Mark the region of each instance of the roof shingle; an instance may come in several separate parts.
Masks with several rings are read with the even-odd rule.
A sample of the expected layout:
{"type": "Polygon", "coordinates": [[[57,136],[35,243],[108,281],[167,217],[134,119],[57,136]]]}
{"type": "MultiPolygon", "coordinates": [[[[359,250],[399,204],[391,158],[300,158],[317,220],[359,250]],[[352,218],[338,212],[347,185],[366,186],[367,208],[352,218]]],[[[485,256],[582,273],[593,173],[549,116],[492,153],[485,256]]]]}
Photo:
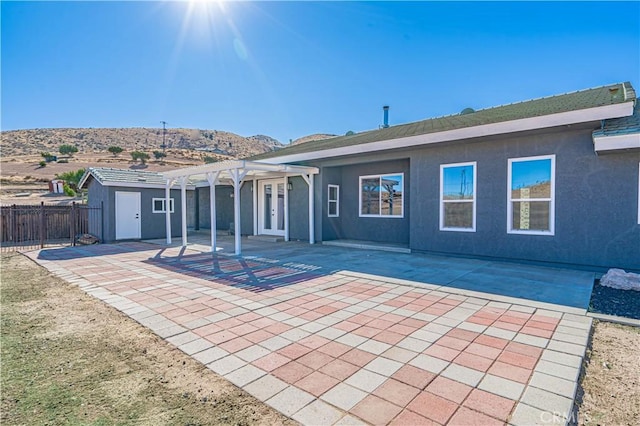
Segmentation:
{"type": "Polygon", "coordinates": [[[259,160],[289,155],[320,151],[405,137],[446,131],[515,120],[542,116],[633,101],[637,98],[635,91],[629,82],[625,82],[553,96],[514,103],[480,110],[466,114],[458,114],[434,118],[406,124],[327,139],[308,142],[302,144],[290,146],[279,150],[250,157],[250,160],[259,160]]]}

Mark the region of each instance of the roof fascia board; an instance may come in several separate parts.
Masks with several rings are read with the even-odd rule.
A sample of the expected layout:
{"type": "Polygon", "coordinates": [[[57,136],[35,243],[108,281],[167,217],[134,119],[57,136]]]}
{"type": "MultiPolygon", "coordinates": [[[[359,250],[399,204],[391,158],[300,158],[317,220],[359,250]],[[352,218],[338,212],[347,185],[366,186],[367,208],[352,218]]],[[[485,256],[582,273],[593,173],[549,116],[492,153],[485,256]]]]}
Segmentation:
{"type": "Polygon", "coordinates": [[[296,154],[285,155],[262,160],[261,161],[273,163],[283,163],[303,161],[350,155],[366,152],[378,151],[424,145],[488,136],[519,132],[579,123],[629,116],[633,114],[634,101],[540,116],[463,128],[434,133],[430,133],[342,147],[296,154]]]}
{"type": "Polygon", "coordinates": [[[606,136],[593,136],[594,148],[595,152],[602,152],[619,150],[640,149],[640,133],[627,134],[606,136]]]}
{"type": "Polygon", "coordinates": [[[82,189],[87,181],[89,177],[95,178],[92,173],[91,170],[87,170],[77,185],[78,189],[82,189]]]}
{"type": "MultiPolygon", "coordinates": [[[[110,181],[104,181],[100,183],[104,186],[115,187],[137,188],[146,189],[144,188],[153,189],[165,189],[167,185],[163,184],[139,183],[128,182],[110,181]]],[[[191,190],[195,189],[195,185],[187,185],[186,189],[191,190]]]]}

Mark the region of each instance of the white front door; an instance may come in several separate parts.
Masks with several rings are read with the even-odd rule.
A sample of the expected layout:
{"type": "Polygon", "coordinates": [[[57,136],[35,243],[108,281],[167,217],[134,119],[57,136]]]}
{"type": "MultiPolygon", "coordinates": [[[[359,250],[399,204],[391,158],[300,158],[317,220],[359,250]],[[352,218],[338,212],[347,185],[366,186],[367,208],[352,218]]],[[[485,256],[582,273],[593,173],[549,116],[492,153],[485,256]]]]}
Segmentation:
{"type": "Polygon", "coordinates": [[[284,193],[285,189],[283,180],[277,179],[275,180],[265,180],[259,181],[258,188],[259,188],[258,203],[258,226],[259,234],[275,235],[284,236],[285,231],[284,222],[284,193]]]}
{"type": "Polygon", "coordinates": [[[115,226],[116,240],[129,239],[137,239],[141,238],[141,194],[138,192],[126,192],[116,191],[115,196],[115,226]]]}

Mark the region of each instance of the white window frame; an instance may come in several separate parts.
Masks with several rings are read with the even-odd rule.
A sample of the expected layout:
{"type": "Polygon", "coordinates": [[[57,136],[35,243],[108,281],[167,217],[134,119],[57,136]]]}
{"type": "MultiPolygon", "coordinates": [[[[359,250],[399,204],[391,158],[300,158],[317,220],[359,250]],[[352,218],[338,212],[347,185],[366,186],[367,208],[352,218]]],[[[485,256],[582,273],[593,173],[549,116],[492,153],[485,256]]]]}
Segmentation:
{"type": "MultiPolygon", "coordinates": [[[[166,199],[164,198],[153,198],[152,201],[152,212],[155,213],[166,213],[166,207],[165,203],[166,199]],[[156,207],[156,201],[161,201],[162,205],[162,206],[161,210],[158,210],[154,207],[156,207]]],[[[169,201],[170,209],[170,213],[174,213],[174,198],[170,198],[170,203],[169,201]]]]}
{"type": "Polygon", "coordinates": [[[555,163],[556,155],[549,155],[526,157],[512,158],[508,159],[507,197],[507,234],[538,235],[542,235],[551,236],[555,235],[555,163]],[[513,229],[513,202],[521,201],[524,199],[512,199],[512,167],[513,163],[541,160],[547,160],[551,160],[550,165],[551,168],[550,173],[551,182],[550,183],[550,198],[531,198],[524,200],[529,202],[542,201],[549,201],[549,231],[531,230],[517,230],[513,229]]]}
{"type": "Polygon", "coordinates": [[[466,162],[462,163],[440,164],[440,220],[439,227],[440,231],[469,232],[476,232],[476,202],[477,194],[476,196],[477,182],[477,162],[466,162]],[[448,168],[461,167],[465,166],[473,166],[473,199],[469,200],[444,200],[444,170],[448,168]],[[459,203],[461,202],[472,203],[472,226],[468,228],[458,227],[445,227],[445,203],[459,203]]]}
{"type": "Polygon", "coordinates": [[[405,191],[405,178],[403,172],[399,172],[397,173],[390,173],[369,175],[363,176],[359,176],[359,182],[358,193],[359,201],[358,205],[359,213],[359,217],[379,218],[400,219],[404,218],[404,203],[406,194],[405,191]],[[390,177],[393,176],[402,176],[402,192],[401,215],[383,215],[380,213],[382,210],[382,197],[380,197],[378,214],[362,214],[362,181],[365,179],[370,179],[377,178],[380,180],[385,177],[390,177]]]}
{"type": "Polygon", "coordinates": [[[339,217],[340,205],[339,200],[340,186],[333,184],[328,184],[328,191],[327,195],[328,199],[327,209],[327,217],[339,217]],[[336,198],[331,200],[331,188],[335,188],[336,194],[336,198]],[[335,214],[331,214],[331,207],[332,203],[335,203],[336,208],[335,210],[335,214]]]}

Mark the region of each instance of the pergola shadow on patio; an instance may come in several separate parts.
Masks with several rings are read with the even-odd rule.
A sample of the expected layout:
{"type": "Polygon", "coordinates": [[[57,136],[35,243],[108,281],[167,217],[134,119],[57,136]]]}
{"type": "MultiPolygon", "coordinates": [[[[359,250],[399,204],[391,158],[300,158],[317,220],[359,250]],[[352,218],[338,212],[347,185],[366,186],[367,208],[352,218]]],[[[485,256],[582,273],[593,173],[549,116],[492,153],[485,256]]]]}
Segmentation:
{"type": "MultiPolygon", "coordinates": [[[[301,270],[311,271],[315,274],[326,275],[337,273],[373,278],[381,277],[412,285],[450,288],[458,293],[463,292],[470,296],[488,293],[503,297],[506,302],[511,298],[526,299],[540,303],[542,308],[546,304],[559,305],[575,308],[577,313],[584,313],[588,307],[595,277],[595,272],[500,261],[415,253],[408,254],[373,250],[364,250],[299,242],[270,242],[242,237],[242,259],[301,270]]],[[[216,256],[203,254],[210,251],[208,230],[190,231],[188,249],[203,252],[202,262],[211,262],[212,257],[222,258],[234,255],[235,237],[217,232],[216,256]]],[[[149,240],[154,244],[165,245],[165,240],[149,240]]],[[[181,265],[180,259],[176,259],[175,266],[181,265]]],[[[185,264],[181,266],[187,271],[189,267],[185,264]]],[[[211,269],[212,280],[216,271],[211,269]]],[[[237,277],[230,280],[237,282],[237,277]]]]}
{"type": "Polygon", "coordinates": [[[189,276],[207,280],[220,284],[255,292],[262,292],[318,278],[322,275],[314,271],[320,268],[307,265],[298,265],[259,259],[240,257],[230,257],[204,253],[182,254],[176,257],[157,256],[147,259],[144,263],[189,276]]]}

